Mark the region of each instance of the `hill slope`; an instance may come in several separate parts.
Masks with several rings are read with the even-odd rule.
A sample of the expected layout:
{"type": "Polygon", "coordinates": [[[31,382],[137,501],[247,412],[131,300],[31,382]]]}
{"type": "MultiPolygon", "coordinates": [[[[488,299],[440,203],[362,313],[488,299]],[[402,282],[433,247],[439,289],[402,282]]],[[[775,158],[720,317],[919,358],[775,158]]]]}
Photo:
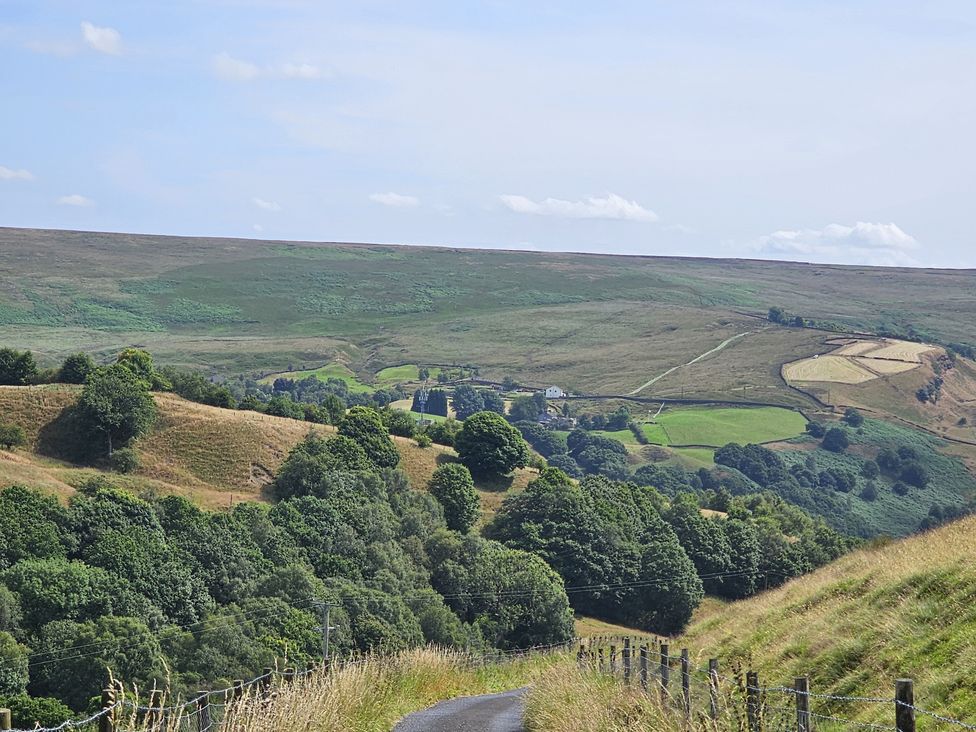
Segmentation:
{"type": "MultiPolygon", "coordinates": [[[[673,643],[694,649],[703,658],[719,656],[727,673],[736,661],[761,672],[763,686],[789,685],[796,675],[810,674],[812,692],[845,695],[891,697],[894,677],[910,677],[916,681],[916,703],[923,707],[945,711],[963,720],[976,714],[976,689],[970,671],[976,659],[976,555],[976,517],[971,517],[922,535],[853,553],[824,568],[757,597],[726,605],[704,605],[684,636],[673,643]]],[[[847,706],[834,702],[832,710],[862,720],[890,722],[891,705],[847,706]]]]}
{"type": "MultiPolygon", "coordinates": [[[[228,507],[235,501],[265,499],[264,490],[292,447],[311,430],[329,434],[335,428],[252,412],[223,409],[190,402],[173,394],[155,394],[160,416],[152,432],[135,444],[142,464],[134,475],[109,474],[113,482],[135,491],[150,490],[163,494],[181,494],[208,508],[228,507]]],[[[0,387],[0,413],[5,421],[21,425],[27,433],[30,444],[28,451],[0,452],[0,488],[17,483],[49,490],[65,497],[86,480],[105,473],[94,468],[80,467],[58,457],[57,447],[77,437],[59,429],[58,419],[63,410],[76,402],[79,391],[77,387],[55,385],[38,387],[0,387]]],[[[424,488],[437,465],[457,458],[453,450],[439,445],[419,449],[412,439],[393,438],[402,456],[400,465],[415,487],[424,488]]],[[[532,478],[530,470],[520,470],[505,484],[479,485],[486,511],[500,502],[506,488],[522,488],[532,478]]]]}
{"type": "Polygon", "coordinates": [[[0,341],[53,358],[82,349],[112,355],[125,345],[139,344],[154,352],[162,362],[210,368],[226,373],[281,371],[320,365],[338,356],[363,376],[405,362],[476,364],[484,375],[499,379],[509,372],[528,384],[558,383],[573,390],[607,394],[624,394],[730,340],[730,346],[653,384],[643,395],[730,397],[799,405],[810,401],[781,382],[780,364],[824,351],[822,331],[769,326],[762,318],[770,305],[788,305],[804,316],[871,330],[914,331],[951,341],[976,342],[974,272],[833,266],[760,261],[616,256],[173,237],[0,228],[0,341]]]}

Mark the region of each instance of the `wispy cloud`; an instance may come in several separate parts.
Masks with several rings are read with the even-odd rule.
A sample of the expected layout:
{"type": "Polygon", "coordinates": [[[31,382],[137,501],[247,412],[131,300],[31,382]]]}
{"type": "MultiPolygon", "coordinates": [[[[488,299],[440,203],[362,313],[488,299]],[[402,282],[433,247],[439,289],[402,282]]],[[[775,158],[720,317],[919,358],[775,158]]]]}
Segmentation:
{"type": "Polygon", "coordinates": [[[60,205],[79,207],[89,207],[94,205],[94,201],[88,197],[78,194],[69,194],[61,197],[57,199],[57,203],[60,205]]]}
{"type": "Polygon", "coordinates": [[[420,203],[419,198],[409,195],[405,195],[393,192],[375,193],[370,195],[369,199],[377,203],[387,206],[401,208],[408,208],[417,207],[420,203]]]}
{"type": "Polygon", "coordinates": [[[508,194],[499,196],[503,204],[511,210],[518,213],[577,219],[611,219],[644,222],[656,222],[659,218],[655,212],[642,206],[635,201],[628,200],[616,194],[608,193],[605,197],[589,196],[576,202],[549,197],[541,201],[535,201],[524,196],[508,194]]]}
{"type": "Polygon", "coordinates": [[[116,30],[110,27],[103,27],[97,26],[87,21],[81,23],[82,36],[85,42],[89,47],[99,52],[112,55],[119,55],[122,51],[121,34],[116,30]]]}
{"type": "Polygon", "coordinates": [[[257,207],[264,210],[274,212],[279,212],[283,209],[277,202],[265,200],[258,197],[252,198],[252,203],[257,207]]]}
{"type": "Polygon", "coordinates": [[[821,229],[780,230],[759,238],[754,247],[762,256],[795,258],[800,256],[811,260],[847,264],[892,265],[910,266],[918,264],[911,253],[921,248],[918,241],[895,224],[858,222],[852,226],[837,224],[830,224],[821,229]]]}
{"type": "Polygon", "coordinates": [[[34,179],[34,175],[29,171],[25,169],[11,169],[0,165],[0,180],[25,180],[29,181],[34,179]]]}
{"type": "Polygon", "coordinates": [[[262,66],[242,59],[236,58],[224,51],[213,58],[213,71],[218,78],[228,81],[241,82],[251,82],[262,78],[271,79],[292,79],[313,80],[323,78],[327,75],[320,67],[306,63],[295,64],[287,63],[270,66],[262,66]]]}

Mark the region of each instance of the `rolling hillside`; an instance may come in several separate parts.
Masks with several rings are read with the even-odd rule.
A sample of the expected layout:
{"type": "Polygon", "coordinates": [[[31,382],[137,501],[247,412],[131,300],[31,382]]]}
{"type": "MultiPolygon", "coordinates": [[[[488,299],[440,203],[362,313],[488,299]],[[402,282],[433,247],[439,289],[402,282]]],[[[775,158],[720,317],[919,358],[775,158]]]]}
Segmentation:
{"type": "Polygon", "coordinates": [[[127,344],[147,347],[163,362],[233,374],[315,369],[338,357],[365,379],[384,368],[407,362],[477,364],[483,375],[498,379],[509,373],[528,384],[556,383],[581,392],[626,394],[654,380],[643,396],[697,396],[810,406],[810,400],[783,384],[780,365],[828,350],[823,331],[772,326],[762,318],[770,305],[787,305],[804,316],[870,330],[910,330],[947,341],[976,342],[973,322],[975,273],[967,271],[850,267],[739,260],[615,256],[170,237],[0,228],[0,343],[34,350],[49,362],[72,351],[87,350],[109,357],[127,344]],[[689,363],[728,341],[729,346],[695,363],[689,363]]]}
{"type": "MultiPolygon", "coordinates": [[[[135,443],[142,465],[135,474],[125,476],[78,466],[59,458],[59,453],[77,437],[59,428],[58,416],[77,400],[78,388],[54,385],[38,387],[0,387],[0,413],[5,421],[22,426],[27,433],[31,449],[12,452],[0,451],[0,487],[22,484],[52,491],[62,496],[70,495],[78,485],[95,476],[108,474],[113,482],[137,492],[149,490],[162,494],[184,494],[206,508],[227,508],[234,502],[265,499],[264,490],[290,450],[311,430],[331,434],[335,428],[252,412],[221,409],[191,402],[171,394],[155,394],[160,416],[152,432],[135,443]]],[[[402,456],[400,465],[415,487],[423,488],[439,463],[456,459],[453,450],[437,445],[422,449],[409,439],[393,437],[402,456]]],[[[531,479],[532,470],[520,470],[506,484],[478,484],[486,512],[494,509],[509,488],[520,489],[531,479]]]]}
{"type": "MultiPolygon", "coordinates": [[[[969,671],[976,659],[976,546],[971,539],[976,531],[976,518],[970,517],[928,533],[853,553],[813,573],[751,599],[725,605],[711,601],[701,607],[687,632],[671,646],[689,646],[703,664],[708,657],[720,657],[726,672],[738,663],[761,672],[763,685],[789,684],[796,675],[811,675],[811,691],[843,695],[891,697],[894,677],[910,677],[916,681],[916,703],[966,720],[976,714],[976,687],[969,671]]],[[[830,708],[841,716],[890,724],[891,705],[867,706],[834,702],[830,708]]]]}

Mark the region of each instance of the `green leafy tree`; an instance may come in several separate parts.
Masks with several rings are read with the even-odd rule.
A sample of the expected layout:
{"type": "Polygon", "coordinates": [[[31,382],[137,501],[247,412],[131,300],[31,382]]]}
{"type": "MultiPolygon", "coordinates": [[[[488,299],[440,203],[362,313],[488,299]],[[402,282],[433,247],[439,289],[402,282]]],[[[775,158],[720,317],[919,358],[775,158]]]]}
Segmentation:
{"type": "Polygon", "coordinates": [[[630,598],[630,610],[628,615],[638,627],[662,634],[675,634],[684,629],[704,595],[702,584],[693,564],[672,532],[648,536],[642,546],[638,584],[630,598]]]}
{"type": "Polygon", "coordinates": [[[29,384],[39,374],[33,355],[30,351],[19,352],[9,348],[0,348],[0,385],[12,385],[17,386],[29,384]]]}
{"type": "Polygon", "coordinates": [[[829,451],[837,453],[842,453],[849,447],[850,443],[846,430],[837,426],[828,430],[824,436],[822,442],[822,447],[829,451]]]}
{"type": "Polygon", "coordinates": [[[117,355],[116,364],[128,370],[151,389],[170,388],[170,384],[157,372],[152,355],[146,350],[135,348],[126,348],[117,355]]]}
{"type": "Polygon", "coordinates": [[[720,593],[723,581],[722,575],[730,571],[731,565],[731,548],[726,534],[720,522],[702,515],[696,498],[690,494],[683,494],[674,500],[671,506],[664,514],[664,518],[674,531],[682,547],[688,555],[702,579],[705,591],[715,595],[720,593]]]}
{"type": "Polygon", "coordinates": [[[509,409],[509,420],[512,422],[537,422],[541,413],[537,401],[531,396],[519,396],[513,400],[509,409]]]}
{"type": "Polygon", "coordinates": [[[504,475],[519,467],[523,467],[527,464],[529,453],[527,445],[518,430],[494,412],[479,412],[465,420],[463,427],[455,439],[455,446],[462,463],[475,475],[504,475]]]}
{"type": "Polygon", "coordinates": [[[58,700],[48,697],[34,697],[24,693],[0,698],[0,705],[10,709],[14,728],[19,729],[54,728],[73,716],[72,710],[58,700]]]}
{"type": "Polygon", "coordinates": [[[729,518],[721,522],[730,551],[729,571],[726,577],[722,578],[718,594],[730,599],[740,599],[750,596],[756,591],[759,578],[759,565],[762,558],[757,533],[752,523],[736,518],[729,518]]]}
{"type": "Polygon", "coordinates": [[[456,463],[449,463],[440,466],[435,470],[428,485],[428,490],[442,506],[448,527],[463,534],[469,531],[477,519],[480,509],[480,501],[470,471],[463,465],[456,463]]]}
{"type": "Polygon", "coordinates": [[[352,438],[340,435],[328,440],[310,433],[306,438],[293,449],[277,473],[273,486],[274,495],[280,500],[292,497],[312,495],[324,497],[336,476],[344,473],[368,471],[374,469],[364,449],[352,438]]]}
{"type": "Polygon", "coordinates": [[[130,370],[119,364],[98,370],[90,375],[78,403],[81,415],[93,429],[102,434],[107,442],[107,453],[110,457],[114,447],[126,445],[129,441],[147,432],[155,422],[157,414],[155,403],[146,384],[130,370]]]}
{"type": "Polygon", "coordinates": [[[463,420],[485,409],[484,397],[482,392],[467,384],[461,384],[455,388],[452,397],[451,403],[458,419],[463,420]]]}
{"type": "Polygon", "coordinates": [[[387,428],[390,434],[405,437],[413,437],[417,429],[416,419],[409,412],[398,409],[387,409],[382,410],[381,415],[384,424],[387,428]]]}
{"type": "Polygon", "coordinates": [[[843,421],[853,428],[857,428],[863,425],[864,421],[864,418],[860,411],[853,407],[850,407],[846,409],[843,419],[843,421]]]}
{"type": "Polygon", "coordinates": [[[34,631],[47,623],[60,619],[83,620],[109,614],[113,611],[118,585],[107,572],[80,562],[60,559],[38,559],[19,562],[0,576],[3,582],[19,596],[24,613],[24,626],[34,631]]]}
{"type": "Polygon", "coordinates": [[[57,558],[64,558],[76,546],[68,513],[53,496],[47,496],[20,486],[13,486],[0,491],[0,571],[23,560],[57,558]]]}
{"type": "Polygon", "coordinates": [[[87,378],[97,367],[93,359],[88,354],[82,353],[78,353],[66,357],[59,370],[57,380],[61,383],[80,384],[84,384],[87,378]]]}
{"type": "Polygon", "coordinates": [[[377,467],[395,467],[398,463],[400,458],[398,450],[392,441],[379,413],[370,407],[356,406],[349,410],[348,414],[340,421],[338,428],[339,434],[350,438],[356,442],[362,447],[370,461],[377,467]]]}
{"type": "Polygon", "coordinates": [[[163,656],[156,633],[137,619],[107,615],[81,623],[68,620],[58,620],[45,625],[38,634],[36,652],[58,658],[58,664],[41,664],[33,669],[29,690],[33,695],[57,697],[77,712],[85,711],[92,697],[100,694],[110,669],[114,676],[140,688],[151,688],[154,682],[158,688],[165,688],[167,674],[162,662],[163,656]],[[86,653],[64,654],[65,648],[85,647],[86,653]]]}
{"type": "Polygon", "coordinates": [[[0,424],[0,446],[7,450],[22,446],[26,443],[26,436],[23,428],[18,425],[10,424],[0,424]]]}
{"type": "Polygon", "coordinates": [[[450,447],[454,446],[456,437],[463,425],[458,421],[452,418],[448,418],[442,422],[436,422],[425,427],[425,434],[431,438],[436,443],[450,447]]]}
{"type": "Polygon", "coordinates": [[[24,693],[29,679],[28,668],[28,648],[18,643],[12,635],[4,631],[0,631],[0,698],[24,693]]]}

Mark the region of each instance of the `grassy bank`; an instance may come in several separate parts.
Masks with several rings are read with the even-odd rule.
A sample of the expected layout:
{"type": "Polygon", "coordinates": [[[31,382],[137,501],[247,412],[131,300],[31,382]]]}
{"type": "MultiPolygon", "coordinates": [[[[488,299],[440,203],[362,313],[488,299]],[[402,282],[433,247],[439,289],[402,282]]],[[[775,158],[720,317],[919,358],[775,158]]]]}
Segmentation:
{"type": "MultiPolygon", "coordinates": [[[[462,654],[432,649],[416,649],[391,657],[378,657],[325,674],[314,673],[287,684],[276,685],[269,699],[252,695],[229,707],[227,714],[214,729],[218,732],[293,732],[311,730],[318,732],[387,732],[403,716],[449,698],[499,692],[527,685],[556,666],[570,664],[568,655],[539,655],[480,667],[471,665],[462,654]]],[[[143,732],[150,728],[133,716],[122,721],[116,728],[120,732],[143,732]]],[[[174,714],[168,721],[165,732],[185,729],[187,720],[174,714]]]]}

